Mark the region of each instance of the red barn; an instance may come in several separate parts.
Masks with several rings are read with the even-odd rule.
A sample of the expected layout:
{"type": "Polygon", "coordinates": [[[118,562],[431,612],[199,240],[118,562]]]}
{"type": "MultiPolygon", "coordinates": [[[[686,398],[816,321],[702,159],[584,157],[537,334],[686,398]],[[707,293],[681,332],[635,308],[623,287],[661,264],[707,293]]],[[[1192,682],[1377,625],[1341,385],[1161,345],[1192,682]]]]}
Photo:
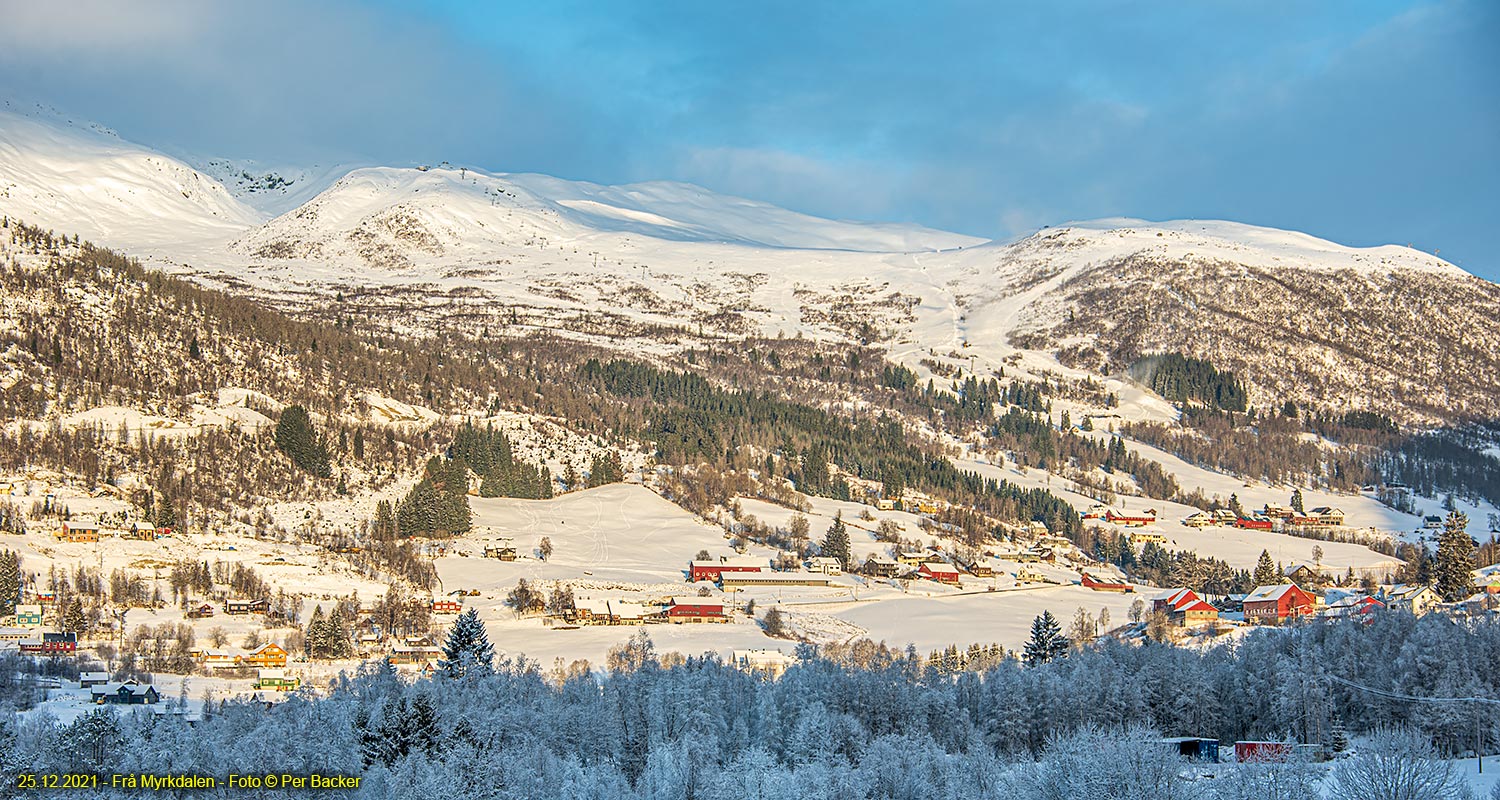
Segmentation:
{"type": "Polygon", "coordinates": [[[667,618],[674,623],[697,622],[728,622],[728,617],[723,600],[707,597],[675,597],[665,611],[667,618]]]}
{"type": "Polygon", "coordinates": [[[1258,587],[1245,598],[1243,605],[1245,620],[1253,624],[1280,624],[1293,619],[1313,613],[1316,605],[1315,597],[1293,584],[1258,587]]]}
{"type": "Polygon", "coordinates": [[[960,581],[960,573],[958,569],[950,564],[942,562],[925,562],[918,568],[918,574],[923,578],[947,584],[958,585],[960,581]]]}
{"type": "Polygon", "coordinates": [[[1133,592],[1133,587],[1127,583],[1110,581],[1103,581],[1095,579],[1086,571],[1081,574],[1081,585],[1095,591],[1104,591],[1126,593],[1133,592]]]}
{"type": "Polygon", "coordinates": [[[1105,512],[1104,518],[1113,524],[1129,526],[1142,526],[1156,523],[1157,513],[1155,509],[1149,509],[1139,514],[1130,514],[1123,512],[1117,512],[1112,509],[1105,512]]]}
{"type": "Polygon", "coordinates": [[[716,561],[691,561],[690,578],[691,582],[706,581],[718,582],[723,572],[761,572],[766,570],[768,562],[764,559],[752,558],[722,558],[716,561]]]}
{"type": "Polygon", "coordinates": [[[1253,515],[1249,517],[1240,517],[1235,521],[1234,526],[1242,529],[1270,531],[1274,529],[1274,524],[1273,520],[1257,515],[1253,515]]]}

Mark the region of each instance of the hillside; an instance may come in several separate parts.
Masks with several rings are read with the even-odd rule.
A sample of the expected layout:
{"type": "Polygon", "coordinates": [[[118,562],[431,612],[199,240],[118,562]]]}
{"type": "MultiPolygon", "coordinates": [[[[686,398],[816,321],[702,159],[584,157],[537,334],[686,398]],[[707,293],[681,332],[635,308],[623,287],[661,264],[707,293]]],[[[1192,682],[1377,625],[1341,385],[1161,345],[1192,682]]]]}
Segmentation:
{"type": "Polygon", "coordinates": [[[72,122],[42,109],[20,109],[7,104],[0,108],[0,213],[119,247],[172,247],[200,240],[217,241],[260,222],[257,214],[237,201],[219,182],[170,157],[123,140],[103,126],[72,122]]]}

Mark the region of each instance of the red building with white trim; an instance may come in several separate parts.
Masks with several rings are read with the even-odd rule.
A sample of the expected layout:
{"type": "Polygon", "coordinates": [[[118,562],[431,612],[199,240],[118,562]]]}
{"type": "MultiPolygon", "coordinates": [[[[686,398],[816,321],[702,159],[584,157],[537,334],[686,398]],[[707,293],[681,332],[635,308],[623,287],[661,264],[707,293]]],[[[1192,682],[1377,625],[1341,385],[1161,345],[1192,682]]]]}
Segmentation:
{"type": "Polygon", "coordinates": [[[723,599],[708,597],[674,597],[665,611],[665,615],[669,621],[676,623],[695,622],[728,622],[728,617],[723,599]]]}
{"type": "Polygon", "coordinates": [[[1254,624],[1281,624],[1289,620],[1312,614],[1316,607],[1316,598],[1294,584],[1281,585],[1258,587],[1244,599],[1243,607],[1245,621],[1254,624]]]}

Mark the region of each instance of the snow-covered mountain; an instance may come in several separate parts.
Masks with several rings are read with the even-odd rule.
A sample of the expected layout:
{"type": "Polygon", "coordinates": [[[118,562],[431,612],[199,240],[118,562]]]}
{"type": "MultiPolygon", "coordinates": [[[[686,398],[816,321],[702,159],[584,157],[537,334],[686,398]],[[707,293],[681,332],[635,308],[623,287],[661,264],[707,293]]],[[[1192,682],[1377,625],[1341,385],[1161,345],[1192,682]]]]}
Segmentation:
{"type": "Polygon", "coordinates": [[[718,194],[687,184],[664,182],[608,186],[527,174],[493,174],[466,168],[403,169],[378,167],[352,170],[306,203],[278,217],[236,242],[235,249],[264,258],[354,259],[376,267],[404,266],[439,257],[485,260],[499,249],[610,240],[598,234],[632,235],[673,242],[719,242],[761,247],[879,252],[931,251],[977,244],[983,240],[913,226],[834,221],[804,215],[764,203],[718,194]]]}
{"type": "Polygon", "coordinates": [[[106,127],[85,123],[75,123],[44,109],[22,109],[8,104],[0,108],[0,212],[117,247],[158,247],[186,241],[224,238],[259,223],[258,215],[235,199],[221,183],[166,155],[122,140],[106,127]]]}
{"type": "MultiPolygon", "coordinates": [[[[1210,358],[1250,379],[1253,403],[1373,408],[1414,422],[1500,416],[1500,398],[1483,384],[1500,366],[1500,288],[1435,257],[1406,247],[1350,248],[1300,233],[1215,221],[1149,222],[1121,219],[1074,223],[1003,244],[914,226],[826,220],[684,184],[664,182],[611,186],[450,166],[285,169],[223,159],[196,161],[205,172],[92,126],[10,110],[0,112],[0,212],[63,231],[74,232],[212,282],[254,291],[313,314],[333,292],[361,298],[357,313],[369,321],[412,330],[547,328],[638,352],[673,353],[695,336],[794,335],[880,345],[926,378],[932,374],[922,362],[950,354],[982,373],[1008,364],[1010,374],[1117,375],[1142,354],[1174,350],[1210,358]]],[[[1147,417],[1167,413],[1146,403],[1147,417]]]]}

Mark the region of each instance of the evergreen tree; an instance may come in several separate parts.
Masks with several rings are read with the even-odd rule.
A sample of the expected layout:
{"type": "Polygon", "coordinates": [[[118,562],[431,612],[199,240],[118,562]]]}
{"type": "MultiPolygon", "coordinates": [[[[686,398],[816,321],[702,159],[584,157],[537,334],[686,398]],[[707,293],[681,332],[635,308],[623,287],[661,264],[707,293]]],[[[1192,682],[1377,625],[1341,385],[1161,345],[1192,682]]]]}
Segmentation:
{"type": "Polygon", "coordinates": [[[1292,509],[1299,514],[1305,513],[1304,500],[1300,488],[1293,491],[1290,503],[1292,509]]]}
{"type": "Polygon", "coordinates": [[[174,505],[164,492],[160,492],[156,496],[154,506],[150,514],[151,522],[158,528],[175,529],[179,525],[174,505]]]}
{"type": "Polygon", "coordinates": [[[1053,660],[1065,654],[1069,647],[1069,642],[1062,634],[1059,623],[1049,611],[1045,611],[1034,619],[1030,638],[1025,646],[1023,659],[1026,664],[1033,667],[1053,660]]]}
{"type": "Polygon", "coordinates": [[[351,658],[354,654],[353,643],[348,629],[344,621],[343,614],[339,607],[335,606],[333,610],[328,616],[325,623],[325,633],[328,658],[336,659],[351,658]]]}
{"type": "Polygon", "coordinates": [[[851,569],[850,539],[840,511],[836,516],[835,520],[829,529],[821,546],[821,555],[838,559],[843,569],[851,569]]]}
{"type": "Polygon", "coordinates": [[[78,597],[74,595],[61,616],[59,626],[63,632],[69,632],[81,635],[85,631],[87,623],[83,613],[81,602],[78,597]]]}
{"type": "Polygon", "coordinates": [[[1454,510],[1447,515],[1442,532],[1439,537],[1434,569],[1434,589],[1448,602],[1456,602],[1466,599],[1474,593],[1475,546],[1466,529],[1468,522],[1466,515],[1454,510]]]}
{"type": "Polygon", "coordinates": [[[15,552],[7,550],[0,553],[0,615],[9,615],[14,613],[20,598],[20,586],[19,557],[15,552]]]}
{"type": "Polygon", "coordinates": [[[326,445],[314,428],[310,416],[304,407],[292,404],[283,410],[276,426],[274,439],[277,447],[281,450],[300,468],[320,478],[328,478],[332,476],[331,463],[326,445]]]}
{"type": "Polygon", "coordinates": [[[477,610],[470,608],[458,617],[450,631],[443,649],[444,659],[439,666],[449,678],[478,677],[490,674],[493,670],[494,651],[482,622],[478,619],[477,610]]]}
{"type": "Polygon", "coordinates": [[[1267,550],[1263,550],[1258,560],[1252,576],[1252,580],[1256,586],[1262,586],[1279,585],[1281,577],[1267,550]]]}
{"type": "Polygon", "coordinates": [[[307,627],[304,638],[306,655],[310,658],[324,658],[328,648],[326,634],[326,622],[321,605],[317,605],[307,627]]]}
{"type": "Polygon", "coordinates": [[[1237,518],[1244,518],[1246,515],[1243,507],[1236,493],[1232,493],[1229,502],[1229,509],[1235,514],[1237,518]]]}
{"type": "Polygon", "coordinates": [[[611,449],[594,456],[591,463],[588,483],[590,488],[623,481],[623,470],[618,452],[611,449]]]}

